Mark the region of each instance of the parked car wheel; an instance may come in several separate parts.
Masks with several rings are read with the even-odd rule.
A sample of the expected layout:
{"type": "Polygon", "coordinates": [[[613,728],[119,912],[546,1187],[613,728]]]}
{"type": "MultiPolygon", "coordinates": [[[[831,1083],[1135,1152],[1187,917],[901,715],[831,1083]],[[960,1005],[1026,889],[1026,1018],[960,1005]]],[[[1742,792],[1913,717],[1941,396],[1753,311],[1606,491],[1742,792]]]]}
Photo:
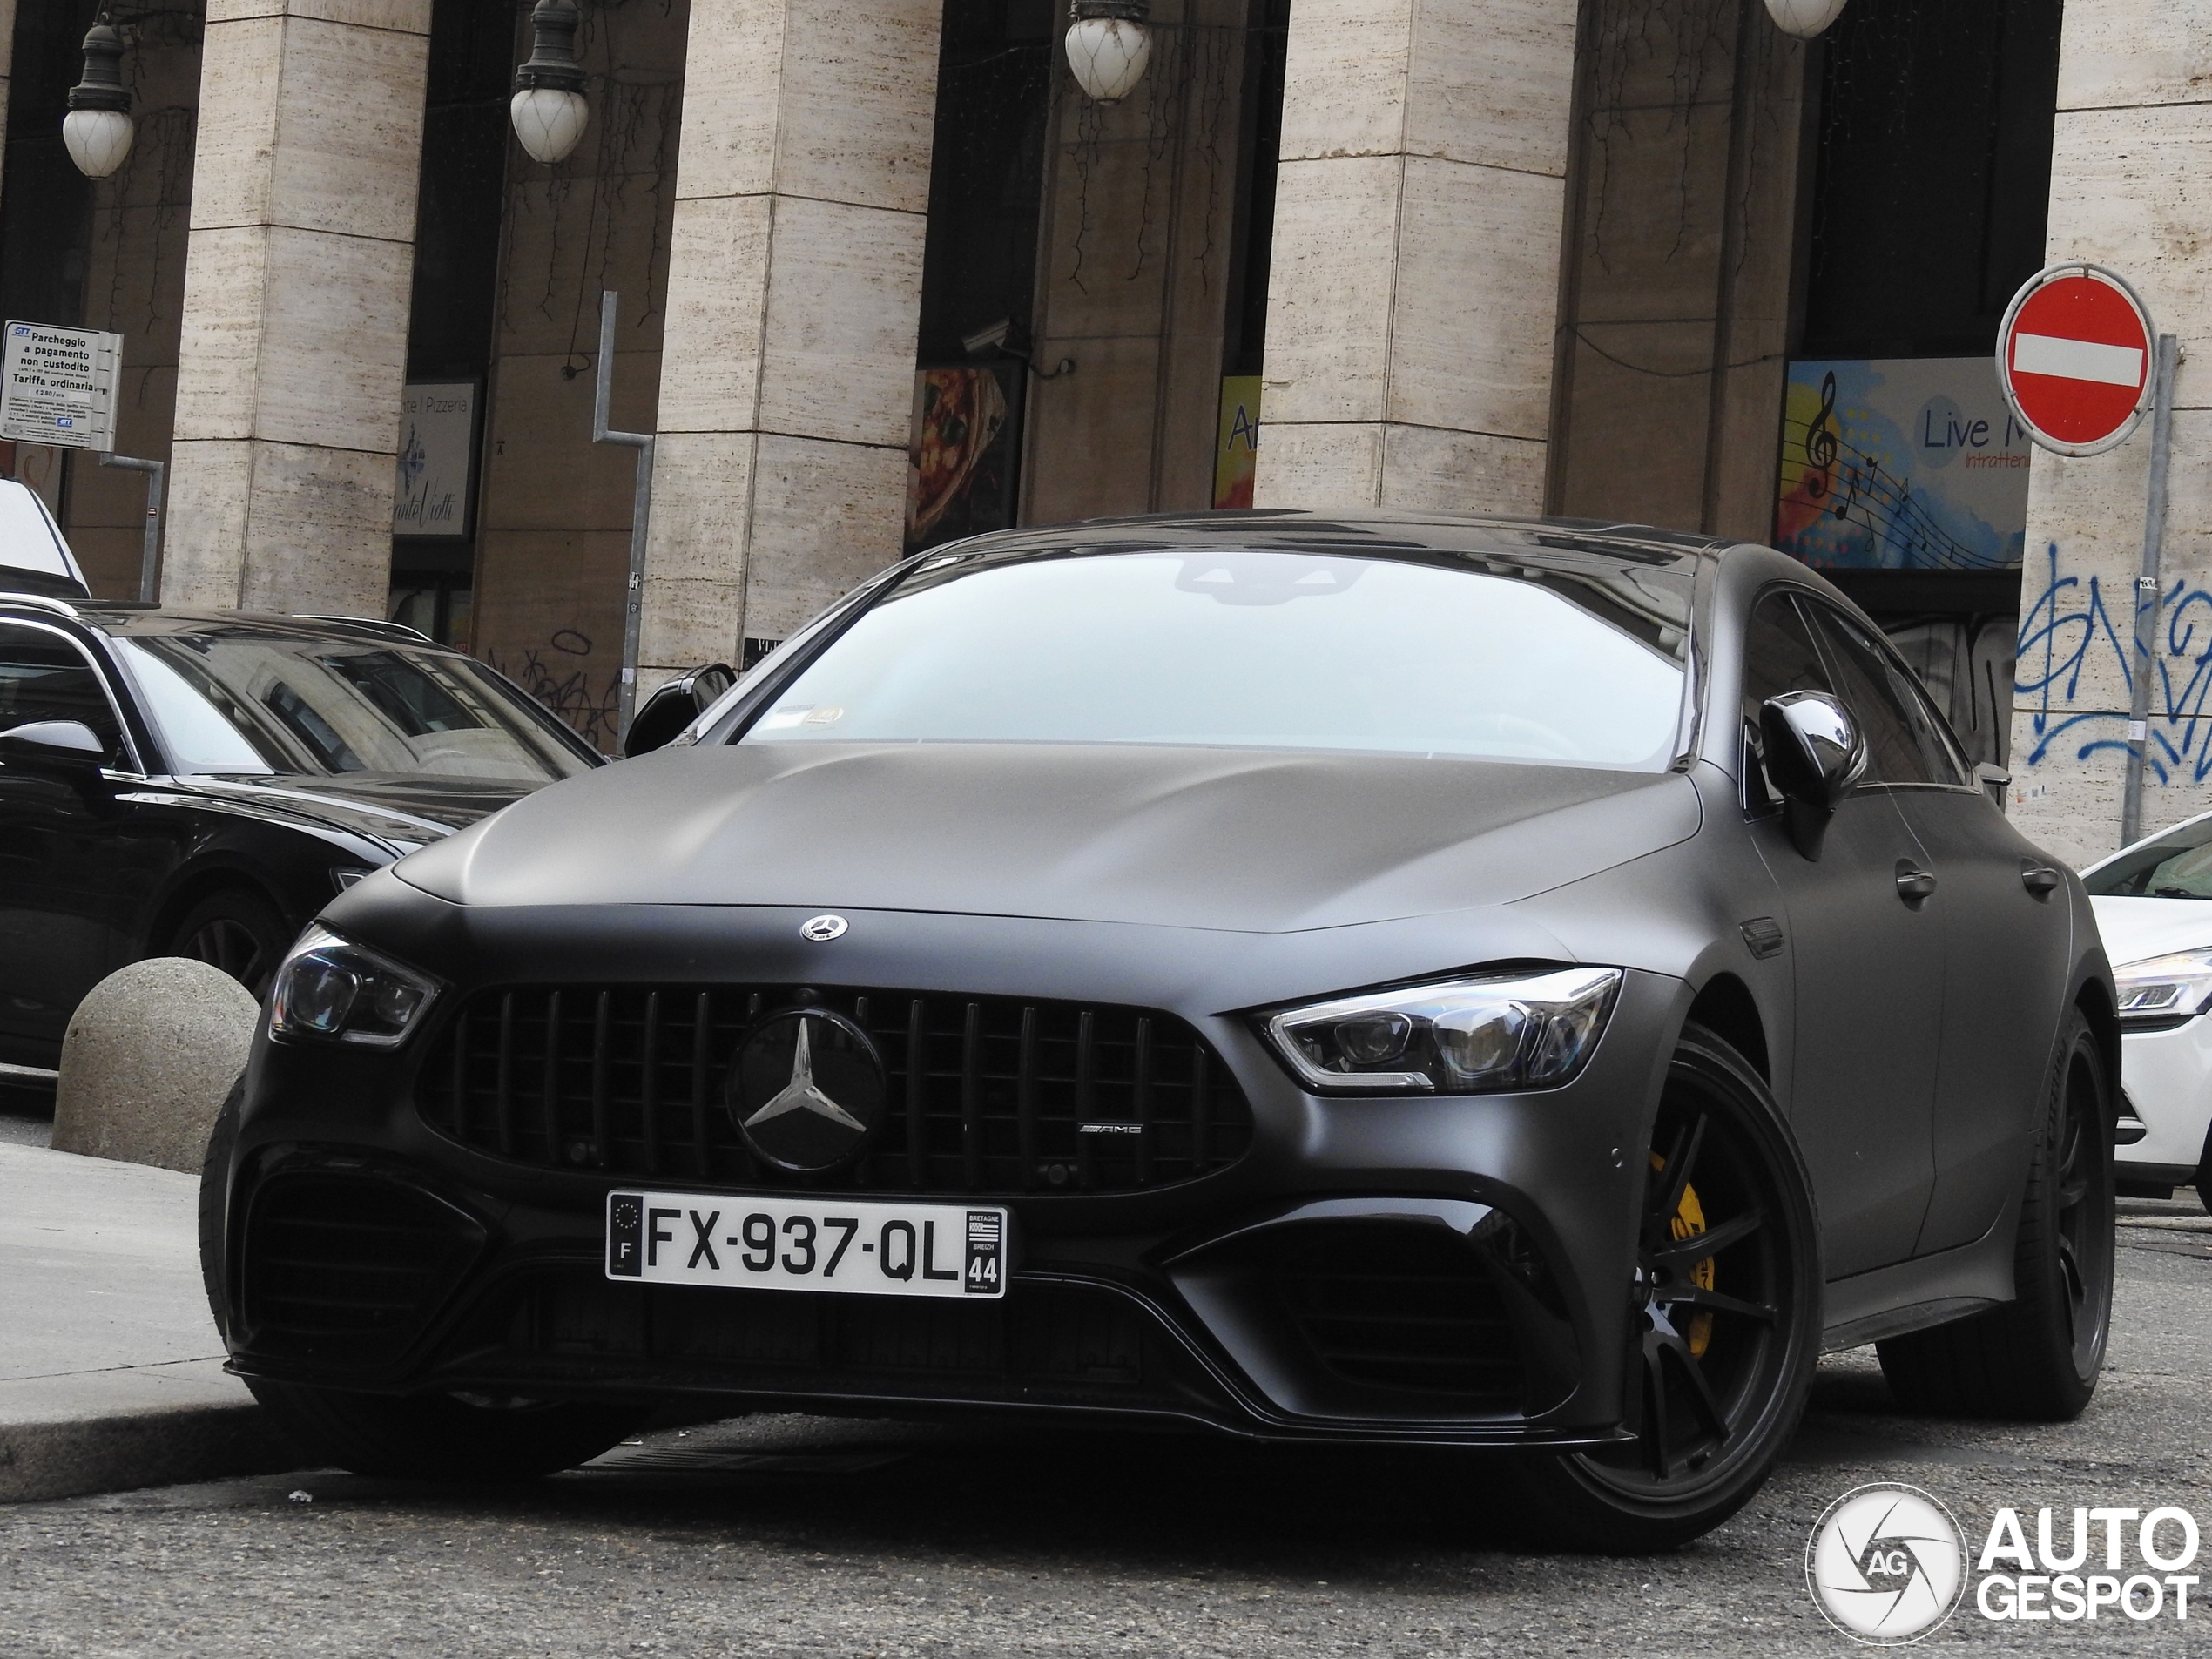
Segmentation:
{"type": "Polygon", "coordinates": [[[1631,1298],[1634,1343],[1622,1424],[1635,1438],[1614,1448],[1534,1461],[1524,1467],[1530,1500],[1548,1530],[1562,1544],[1610,1552],[1639,1553],[1671,1548],[1705,1533],[1737,1511],[1758,1487],[1800,1417],[1818,1352],[1821,1300],[1817,1234],[1809,1180],[1764,1082],[1735,1050],[1713,1034],[1691,1026],[1676,1054],[1647,1156],[1649,1175],[1631,1298]]]}
{"type": "Polygon", "coordinates": [[[228,1339],[231,1324],[225,1251],[225,1199],[229,1168],[237,1142],[244,1082],[242,1075],[217,1115],[203,1160],[198,1202],[198,1241],[204,1286],[218,1332],[228,1339]]]}
{"type": "Polygon", "coordinates": [[[2070,1013],[2054,1060],[2019,1224],[2015,1301],[1964,1320],[1877,1344],[1882,1366],[1894,1395],[1907,1409],[1946,1414],[2032,1420],[2067,1420],[2080,1414],[2091,1397],[2107,1341],[2113,1291],[2114,1206],[2110,1109],[2103,1060],[2086,1018],[2077,1009],[2070,1013]]]}
{"type": "Polygon", "coordinates": [[[269,981],[295,934],[268,902],[240,888],[230,887],[213,892],[194,904],[179,921],[159,954],[192,958],[219,968],[258,998],[266,992],[269,981]]]}
{"type": "MultiPolygon", "coordinates": [[[[367,1474],[464,1483],[502,1482],[537,1478],[586,1461],[626,1438],[642,1420],[638,1410],[617,1405],[564,1403],[466,1395],[382,1396],[247,1377],[247,1386],[307,1459],[367,1474]]],[[[239,1130],[242,1082],[219,1112],[203,1165],[199,1207],[199,1240],[204,1285],[219,1331],[229,1337],[232,1314],[226,1268],[224,1193],[239,1130]]]]}

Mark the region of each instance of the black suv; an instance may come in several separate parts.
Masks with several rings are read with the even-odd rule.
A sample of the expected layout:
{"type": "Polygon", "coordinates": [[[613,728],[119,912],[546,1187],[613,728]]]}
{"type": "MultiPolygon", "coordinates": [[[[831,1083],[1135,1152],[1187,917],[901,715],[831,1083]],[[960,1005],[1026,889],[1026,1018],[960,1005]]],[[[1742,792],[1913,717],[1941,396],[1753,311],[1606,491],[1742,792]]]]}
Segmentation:
{"type": "Polygon", "coordinates": [[[146,954],[181,954],[214,962],[258,994],[296,934],[337,893],[363,874],[550,783],[603,765],[602,757],[518,687],[489,668],[399,624],[366,620],[200,612],[0,591],[0,1064],[12,1076],[55,1067],[66,1023],[84,993],[114,968],[146,954]]]}

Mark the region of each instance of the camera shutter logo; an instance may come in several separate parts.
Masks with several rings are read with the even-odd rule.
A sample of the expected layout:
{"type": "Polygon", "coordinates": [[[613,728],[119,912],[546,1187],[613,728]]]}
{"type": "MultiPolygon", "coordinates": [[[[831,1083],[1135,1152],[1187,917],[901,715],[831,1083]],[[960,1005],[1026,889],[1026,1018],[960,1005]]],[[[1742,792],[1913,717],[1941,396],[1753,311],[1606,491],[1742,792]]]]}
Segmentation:
{"type": "Polygon", "coordinates": [[[1964,1591],[1966,1548],[1956,1522],[1941,1502],[1918,1488],[1893,1483],[1859,1487],[1831,1505],[1815,1527],[1806,1554],[1806,1578],[1815,1602],[1838,1629],[1867,1645],[1891,1646],[1915,1642],[1935,1629],[1955,1608],[1964,1591]]]}

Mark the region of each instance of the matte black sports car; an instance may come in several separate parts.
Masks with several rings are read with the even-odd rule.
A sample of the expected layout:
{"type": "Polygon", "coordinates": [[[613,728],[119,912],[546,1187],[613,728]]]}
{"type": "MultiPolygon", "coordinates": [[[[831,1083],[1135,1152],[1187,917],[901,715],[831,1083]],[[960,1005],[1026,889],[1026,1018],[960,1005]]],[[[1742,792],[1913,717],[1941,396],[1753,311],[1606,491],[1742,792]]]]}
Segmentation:
{"type": "MultiPolygon", "coordinates": [[[[214,962],[260,995],[298,932],[345,884],[551,781],[593,768],[600,758],[504,678],[401,626],[370,621],[187,612],[0,590],[0,1058],[10,1078],[53,1068],[69,1018],[87,990],[115,968],[146,954],[183,954],[214,962]]],[[[0,569],[0,590],[37,573],[0,569]]]]}
{"type": "Polygon", "coordinates": [[[1806,569],[1770,550],[1598,525],[1251,512],[988,536],[896,566],[798,634],[660,753],[557,786],[361,882],[334,902],[280,969],[249,1073],[211,1149],[203,1211],[211,1291],[238,1372],[320,1453],[361,1470],[483,1477],[553,1469],[610,1444],[653,1402],[900,1413],[974,1409],[1197,1426],[1268,1439],[1490,1449],[1563,1538],[1650,1548],[1709,1529],[1750,1495],[1795,1423],[1820,1348],[1875,1342],[1899,1395],[1925,1407],[2063,1418],[2086,1403],[2104,1349],[2112,1262],[2113,986],[2080,884],[2007,826],[1921,688],[1861,616],[1806,569]]]}

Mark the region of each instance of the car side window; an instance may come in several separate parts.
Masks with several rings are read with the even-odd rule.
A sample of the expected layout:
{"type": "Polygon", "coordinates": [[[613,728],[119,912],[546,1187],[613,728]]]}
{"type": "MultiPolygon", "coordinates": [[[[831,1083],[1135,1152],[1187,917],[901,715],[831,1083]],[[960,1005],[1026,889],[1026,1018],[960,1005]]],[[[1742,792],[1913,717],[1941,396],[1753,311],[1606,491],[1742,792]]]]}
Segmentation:
{"type": "Polygon", "coordinates": [[[38,721],[76,721],[90,728],[105,746],[108,759],[112,763],[122,754],[121,731],[102,680],[79,648],[67,639],[39,629],[0,624],[0,732],[38,721]]]}
{"type": "Polygon", "coordinates": [[[1940,775],[1933,766],[1883,653],[1857,624],[1830,605],[1809,600],[1808,607],[1818,622],[1830,650],[1830,658],[1838,683],[1838,694],[1860,726],[1868,744],[1870,779],[1894,785],[1955,783],[1957,778],[1940,775]]]}
{"type": "Polygon", "coordinates": [[[1920,747],[1934,783],[1964,786],[1973,782],[1973,771],[1928,690],[1885,642],[1878,653],[1891,683],[1904,705],[1916,739],[1920,747]]]}
{"type": "Polygon", "coordinates": [[[1746,808],[1757,813],[1772,808],[1777,799],[1764,777],[1760,711],[1766,700],[1791,691],[1831,691],[1831,681],[1814,639],[1789,593],[1769,593],[1754,605],[1744,635],[1741,698],[1746,808]]]}

